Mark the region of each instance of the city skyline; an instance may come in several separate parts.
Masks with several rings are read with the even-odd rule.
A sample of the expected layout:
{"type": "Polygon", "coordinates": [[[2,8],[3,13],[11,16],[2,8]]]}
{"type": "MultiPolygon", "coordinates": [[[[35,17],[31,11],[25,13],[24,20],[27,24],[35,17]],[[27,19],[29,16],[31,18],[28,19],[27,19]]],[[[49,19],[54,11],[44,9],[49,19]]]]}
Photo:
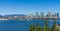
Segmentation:
{"type": "Polygon", "coordinates": [[[0,0],[0,14],[2,15],[15,14],[28,14],[33,13],[34,14],[36,12],[44,12],[46,15],[49,9],[51,12],[58,12],[60,15],[60,0],[0,0]]]}

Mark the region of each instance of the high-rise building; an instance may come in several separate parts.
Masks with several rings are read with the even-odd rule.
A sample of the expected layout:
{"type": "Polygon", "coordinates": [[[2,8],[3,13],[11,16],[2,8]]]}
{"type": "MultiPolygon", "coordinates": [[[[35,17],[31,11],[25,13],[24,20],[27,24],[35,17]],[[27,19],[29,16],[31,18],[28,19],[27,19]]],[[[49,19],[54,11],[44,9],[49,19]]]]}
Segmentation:
{"type": "Polygon", "coordinates": [[[48,17],[52,16],[51,15],[51,12],[49,10],[47,16],[48,17]]]}
{"type": "Polygon", "coordinates": [[[57,13],[57,17],[59,17],[59,13],[57,13]]]}
{"type": "Polygon", "coordinates": [[[29,15],[31,20],[32,19],[34,18],[34,15],[32,14],[29,15]]]}
{"type": "Polygon", "coordinates": [[[55,16],[58,17],[59,17],[59,13],[55,13],[55,16]]]}
{"type": "Polygon", "coordinates": [[[44,17],[44,13],[42,11],[40,14],[41,17],[44,17]]]}
{"type": "Polygon", "coordinates": [[[38,12],[35,13],[36,18],[40,17],[39,16],[38,12]]]}

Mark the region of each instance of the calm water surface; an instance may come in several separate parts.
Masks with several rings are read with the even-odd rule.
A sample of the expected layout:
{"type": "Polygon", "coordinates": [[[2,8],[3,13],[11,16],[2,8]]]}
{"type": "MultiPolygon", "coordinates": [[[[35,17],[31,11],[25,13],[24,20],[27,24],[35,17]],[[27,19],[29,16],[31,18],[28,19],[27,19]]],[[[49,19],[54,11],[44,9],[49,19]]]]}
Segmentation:
{"type": "MultiPolygon", "coordinates": [[[[31,24],[37,25],[36,24],[36,20],[29,20],[31,21],[23,20],[24,21],[16,20],[11,20],[7,21],[0,21],[0,31],[29,31],[29,28],[31,24]]],[[[48,26],[51,27],[52,27],[53,23],[53,20],[49,20],[48,22],[48,26]]],[[[44,24],[43,20],[38,20],[39,24],[39,25],[44,26],[44,24]]],[[[60,20],[55,21],[58,23],[56,24],[60,24],[60,20]]]]}

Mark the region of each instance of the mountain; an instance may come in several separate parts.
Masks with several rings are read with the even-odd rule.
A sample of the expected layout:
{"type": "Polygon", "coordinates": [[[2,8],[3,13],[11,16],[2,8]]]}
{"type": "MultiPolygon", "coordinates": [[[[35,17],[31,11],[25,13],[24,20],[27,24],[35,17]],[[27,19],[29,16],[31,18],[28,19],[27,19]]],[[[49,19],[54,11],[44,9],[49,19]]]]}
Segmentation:
{"type": "Polygon", "coordinates": [[[12,14],[10,15],[4,15],[7,16],[26,16],[23,14],[12,14]]]}

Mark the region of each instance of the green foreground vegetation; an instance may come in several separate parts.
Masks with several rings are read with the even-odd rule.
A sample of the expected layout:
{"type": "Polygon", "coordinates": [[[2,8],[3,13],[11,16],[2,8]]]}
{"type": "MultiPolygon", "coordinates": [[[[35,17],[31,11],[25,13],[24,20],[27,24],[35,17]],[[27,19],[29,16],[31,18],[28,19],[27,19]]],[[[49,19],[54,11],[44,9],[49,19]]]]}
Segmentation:
{"type": "Polygon", "coordinates": [[[56,20],[55,20],[52,28],[49,28],[48,25],[48,21],[46,20],[44,20],[45,26],[44,27],[40,26],[38,22],[36,22],[36,25],[31,24],[30,27],[29,31],[60,31],[60,29],[58,28],[56,28],[56,20]]]}

